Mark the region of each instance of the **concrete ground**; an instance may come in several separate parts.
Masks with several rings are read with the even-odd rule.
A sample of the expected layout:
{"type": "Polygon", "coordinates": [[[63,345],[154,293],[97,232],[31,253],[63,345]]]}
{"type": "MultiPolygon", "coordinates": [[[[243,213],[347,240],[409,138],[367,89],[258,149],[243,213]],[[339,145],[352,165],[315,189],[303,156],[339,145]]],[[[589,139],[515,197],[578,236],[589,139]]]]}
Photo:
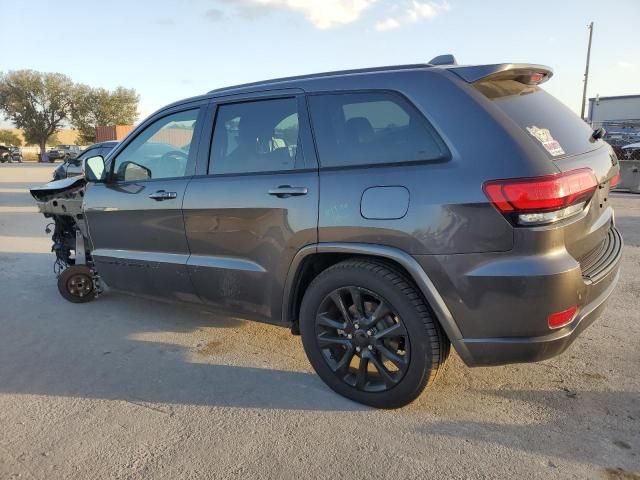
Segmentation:
{"type": "Polygon", "coordinates": [[[57,292],[49,239],[43,230],[47,221],[37,213],[26,188],[49,180],[52,166],[0,165],[0,478],[282,478],[573,478],[640,479],[640,196],[614,194],[612,199],[626,243],[620,283],[604,315],[560,357],[536,364],[470,369],[453,353],[439,381],[410,406],[393,412],[365,408],[333,393],[310,369],[298,337],[290,336],[288,330],[111,293],[92,303],[78,306],[64,301],[57,292]]]}

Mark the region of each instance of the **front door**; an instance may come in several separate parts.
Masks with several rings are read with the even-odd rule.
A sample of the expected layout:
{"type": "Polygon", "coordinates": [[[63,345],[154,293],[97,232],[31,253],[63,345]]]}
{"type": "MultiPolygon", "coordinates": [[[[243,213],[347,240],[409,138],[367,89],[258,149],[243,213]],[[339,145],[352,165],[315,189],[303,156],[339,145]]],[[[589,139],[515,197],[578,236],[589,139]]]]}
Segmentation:
{"type": "Polygon", "coordinates": [[[110,173],[105,183],[90,184],[85,197],[85,207],[93,248],[92,255],[98,272],[104,281],[112,288],[164,298],[200,302],[189,279],[186,265],[189,253],[181,207],[187,184],[192,176],[196,155],[200,107],[193,106],[184,110],[174,111],[149,122],[122,148],[118,149],[110,160],[110,173]]]}
{"type": "Polygon", "coordinates": [[[198,293],[205,303],[243,317],[280,323],[284,283],[291,260],[301,247],[317,242],[318,172],[312,146],[304,102],[295,96],[281,98],[230,100],[217,104],[209,162],[204,174],[193,179],[188,186],[183,207],[188,241],[192,254],[188,262],[190,274],[198,293]]]}

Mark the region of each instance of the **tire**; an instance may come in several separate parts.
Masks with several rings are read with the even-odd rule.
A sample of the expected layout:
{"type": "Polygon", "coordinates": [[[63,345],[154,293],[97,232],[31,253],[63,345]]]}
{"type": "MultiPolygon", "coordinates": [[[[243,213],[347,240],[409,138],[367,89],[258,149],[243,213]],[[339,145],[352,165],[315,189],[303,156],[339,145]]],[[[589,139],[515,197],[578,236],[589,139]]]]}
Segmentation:
{"type": "Polygon", "coordinates": [[[449,341],[416,288],[404,274],[388,264],[374,260],[351,259],[341,262],[320,273],[311,283],[305,293],[300,310],[300,329],[304,348],[311,365],[324,382],[336,392],[357,402],[379,408],[399,408],[413,401],[433,381],[448,356],[450,346],[449,341]]]}
{"type": "Polygon", "coordinates": [[[73,303],[86,303],[92,301],[95,297],[95,291],[93,281],[93,277],[91,269],[85,265],[73,265],[68,267],[62,272],[58,278],[57,286],[60,293],[65,299],[73,303]]]}

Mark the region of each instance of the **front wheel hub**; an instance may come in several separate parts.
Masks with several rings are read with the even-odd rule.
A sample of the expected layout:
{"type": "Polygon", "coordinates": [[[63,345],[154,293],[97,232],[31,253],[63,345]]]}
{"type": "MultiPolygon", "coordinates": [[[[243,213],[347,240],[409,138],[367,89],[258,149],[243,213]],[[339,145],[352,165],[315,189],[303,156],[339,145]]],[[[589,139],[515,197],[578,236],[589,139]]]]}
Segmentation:
{"type": "Polygon", "coordinates": [[[369,340],[370,340],[366,333],[362,330],[357,330],[354,335],[353,337],[353,341],[354,345],[358,346],[361,348],[366,348],[369,344],[369,340]]]}
{"type": "Polygon", "coordinates": [[[81,297],[81,298],[91,293],[93,289],[93,282],[92,278],[87,275],[83,274],[77,274],[70,277],[67,283],[67,287],[70,293],[75,296],[81,297]]]}

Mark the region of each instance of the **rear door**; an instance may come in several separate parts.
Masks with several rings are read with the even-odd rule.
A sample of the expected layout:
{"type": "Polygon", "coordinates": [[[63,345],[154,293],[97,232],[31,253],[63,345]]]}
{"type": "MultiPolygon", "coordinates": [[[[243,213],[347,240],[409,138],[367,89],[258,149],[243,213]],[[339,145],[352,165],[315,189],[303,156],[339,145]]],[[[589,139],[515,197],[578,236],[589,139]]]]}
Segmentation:
{"type": "Polygon", "coordinates": [[[317,241],[318,195],[318,172],[304,104],[299,94],[270,92],[268,96],[226,98],[213,102],[211,115],[216,120],[211,139],[205,143],[209,152],[198,165],[201,174],[191,181],[186,192],[183,209],[191,256],[188,263],[191,278],[202,300],[220,310],[228,311],[240,316],[266,321],[280,322],[284,283],[290,263],[299,249],[317,241]]]}
{"type": "Polygon", "coordinates": [[[152,119],[110,157],[110,176],[107,182],[89,185],[85,198],[85,207],[93,249],[92,253],[98,272],[108,285],[113,288],[159,297],[199,302],[189,278],[186,266],[189,252],[181,208],[186,187],[194,171],[201,120],[205,104],[191,104],[167,112],[152,119]]]}

